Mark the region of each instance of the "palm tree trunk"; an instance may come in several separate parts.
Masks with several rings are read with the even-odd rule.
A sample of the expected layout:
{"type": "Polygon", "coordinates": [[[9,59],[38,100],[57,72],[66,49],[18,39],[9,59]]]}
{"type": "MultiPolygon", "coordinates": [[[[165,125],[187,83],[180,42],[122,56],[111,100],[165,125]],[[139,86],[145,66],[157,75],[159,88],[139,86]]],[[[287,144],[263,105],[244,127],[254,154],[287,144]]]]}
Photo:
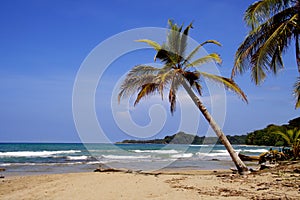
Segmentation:
{"type": "Polygon", "coordinates": [[[209,113],[204,105],[200,100],[195,94],[187,83],[183,80],[182,83],[183,86],[193,101],[205,118],[209,123],[209,124],[216,134],[229,153],[240,175],[241,174],[249,173],[249,170],[234,150],[232,146],[223,132],[216,122],[212,117],[210,113],[209,113]]]}

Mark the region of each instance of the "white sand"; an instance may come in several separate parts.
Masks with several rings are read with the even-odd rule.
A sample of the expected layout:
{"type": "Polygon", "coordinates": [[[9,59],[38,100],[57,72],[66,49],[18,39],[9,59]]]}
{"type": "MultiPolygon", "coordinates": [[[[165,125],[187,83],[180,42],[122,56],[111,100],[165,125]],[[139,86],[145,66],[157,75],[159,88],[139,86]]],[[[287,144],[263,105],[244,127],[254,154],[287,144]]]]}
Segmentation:
{"type": "Polygon", "coordinates": [[[189,171],[185,172],[178,172],[170,174],[150,175],[127,173],[106,172],[102,173],[97,172],[85,173],[61,174],[15,177],[11,177],[0,180],[0,200],[10,199],[14,200],[19,199],[94,199],[103,199],[107,200],[112,199],[128,199],[132,200],[137,199],[176,199],[180,200],[187,199],[191,200],[196,199],[296,199],[300,199],[300,178],[299,173],[278,172],[267,172],[256,175],[252,174],[244,177],[230,174],[227,172],[217,173],[205,171],[200,171],[194,172],[189,171]]]}

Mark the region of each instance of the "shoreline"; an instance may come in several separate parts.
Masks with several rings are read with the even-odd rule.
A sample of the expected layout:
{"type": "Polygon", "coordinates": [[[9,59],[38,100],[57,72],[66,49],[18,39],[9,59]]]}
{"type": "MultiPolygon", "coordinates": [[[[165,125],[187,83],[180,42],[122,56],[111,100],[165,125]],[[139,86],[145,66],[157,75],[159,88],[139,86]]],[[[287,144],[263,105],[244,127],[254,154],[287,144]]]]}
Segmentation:
{"type": "Polygon", "coordinates": [[[154,173],[139,173],[133,172],[129,173],[119,172],[88,172],[38,175],[24,176],[16,176],[0,179],[0,199],[100,199],[140,199],[176,199],[180,200],[185,199],[217,199],[257,199],[300,199],[300,163],[297,162],[291,165],[282,165],[274,169],[264,170],[247,175],[242,176],[234,174],[227,170],[188,170],[184,169],[178,170],[174,170],[158,171],[154,173]]]}
{"type": "MultiPolygon", "coordinates": [[[[133,170],[125,168],[109,168],[117,171],[110,171],[113,173],[118,173],[118,170],[120,170],[119,174],[120,173],[126,173],[141,174],[156,175],[154,174],[173,175],[208,175],[222,173],[232,173],[232,170],[228,168],[226,169],[202,169],[183,167],[170,168],[165,168],[157,170],[133,170]]],[[[58,171],[52,172],[39,171],[35,172],[9,172],[4,169],[4,171],[0,172],[0,173],[4,178],[0,179],[0,181],[3,180],[18,177],[39,176],[56,175],[79,174],[92,173],[96,173],[98,172],[94,170],[100,169],[96,165],[95,168],[89,168],[92,170],[84,171],[64,171],[56,172],[58,171]]],[[[108,168],[110,167],[105,167],[108,168]]]]}

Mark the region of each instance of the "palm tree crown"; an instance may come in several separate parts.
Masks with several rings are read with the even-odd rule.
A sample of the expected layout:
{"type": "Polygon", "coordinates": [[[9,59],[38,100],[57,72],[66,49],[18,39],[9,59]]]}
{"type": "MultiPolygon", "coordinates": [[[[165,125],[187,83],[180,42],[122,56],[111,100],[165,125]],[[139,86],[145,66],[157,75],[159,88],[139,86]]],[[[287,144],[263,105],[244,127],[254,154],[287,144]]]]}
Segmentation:
{"type": "MultiPolygon", "coordinates": [[[[266,78],[266,72],[276,73],[284,67],[282,56],[290,45],[294,42],[296,51],[296,59],[299,73],[300,71],[300,51],[299,47],[300,21],[299,12],[300,14],[300,0],[260,0],[249,6],[245,13],[244,20],[251,30],[243,42],[238,49],[235,56],[235,64],[232,73],[232,77],[239,73],[243,73],[250,68],[252,80],[258,85],[266,78]]],[[[300,84],[298,79],[295,85],[294,93],[297,99],[296,107],[300,107],[300,90],[296,89],[296,85],[300,84]]]]}
{"type": "Polygon", "coordinates": [[[186,56],[186,50],[189,30],[193,27],[190,23],[183,31],[183,27],[173,23],[173,21],[169,20],[169,29],[166,42],[161,45],[154,41],[146,39],[138,40],[140,42],[144,42],[153,47],[156,51],[155,60],[159,59],[163,65],[161,68],[143,65],[138,65],[130,70],[120,88],[119,97],[119,102],[122,97],[132,95],[136,92],[138,92],[134,105],[136,105],[143,97],[157,93],[163,98],[165,90],[168,90],[168,97],[170,104],[170,108],[172,115],[176,107],[176,96],[180,87],[183,87],[201,112],[224,145],[229,153],[239,172],[240,173],[247,173],[248,169],[238,156],[232,147],[225,135],[207,110],[194,91],[201,95],[202,93],[201,79],[206,78],[210,79],[225,86],[228,89],[232,90],[246,101],[247,101],[246,96],[233,80],[223,77],[204,72],[198,70],[198,67],[205,63],[212,62],[221,63],[222,61],[219,55],[215,53],[212,53],[200,58],[194,59],[197,52],[205,45],[210,43],[221,46],[221,44],[214,40],[208,40],[199,45],[186,56]]]}
{"type": "Polygon", "coordinates": [[[138,40],[138,42],[145,42],[154,48],[157,52],[154,59],[158,59],[162,62],[163,66],[160,68],[144,65],[138,65],[131,69],[120,88],[119,101],[124,96],[132,95],[138,90],[138,94],[134,104],[136,105],[143,97],[156,93],[159,93],[163,99],[165,89],[168,89],[168,93],[171,113],[175,112],[176,102],[176,95],[178,90],[182,84],[187,82],[193,88],[201,95],[202,93],[201,78],[207,78],[222,84],[227,88],[233,91],[247,101],[246,96],[234,81],[230,79],[200,71],[195,68],[201,65],[213,61],[220,64],[222,61],[219,55],[215,53],[212,53],[200,58],[192,60],[201,47],[209,43],[221,46],[221,44],[214,40],[207,40],[198,46],[185,57],[186,52],[187,42],[189,30],[192,28],[192,24],[188,25],[182,32],[183,27],[173,23],[173,21],[169,20],[169,24],[170,30],[167,36],[167,41],[161,45],[152,40],[144,39],[138,40]]]}

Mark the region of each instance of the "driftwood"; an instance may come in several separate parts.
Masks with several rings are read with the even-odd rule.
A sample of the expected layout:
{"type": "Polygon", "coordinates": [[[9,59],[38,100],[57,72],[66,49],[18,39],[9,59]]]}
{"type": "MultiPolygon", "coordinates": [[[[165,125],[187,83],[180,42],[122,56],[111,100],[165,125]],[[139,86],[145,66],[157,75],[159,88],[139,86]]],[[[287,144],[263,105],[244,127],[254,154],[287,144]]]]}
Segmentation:
{"type": "Polygon", "coordinates": [[[259,161],[260,157],[258,156],[249,156],[239,153],[238,155],[242,161],[259,161]]]}
{"type": "Polygon", "coordinates": [[[113,172],[128,173],[132,173],[146,175],[152,175],[157,176],[163,173],[159,172],[147,172],[140,170],[134,170],[136,171],[132,170],[123,168],[112,168],[105,166],[107,165],[100,164],[100,165],[96,170],[95,168],[94,172],[113,172]]]}
{"type": "Polygon", "coordinates": [[[139,171],[133,171],[128,169],[122,168],[111,168],[103,164],[100,164],[98,168],[93,171],[96,172],[116,172],[131,173],[135,173],[133,172],[137,173],[141,172],[141,170],[139,171]]]}
{"type": "Polygon", "coordinates": [[[100,167],[96,169],[95,168],[94,172],[120,172],[129,173],[133,173],[133,171],[132,170],[124,169],[109,168],[102,168],[100,167]]]}

